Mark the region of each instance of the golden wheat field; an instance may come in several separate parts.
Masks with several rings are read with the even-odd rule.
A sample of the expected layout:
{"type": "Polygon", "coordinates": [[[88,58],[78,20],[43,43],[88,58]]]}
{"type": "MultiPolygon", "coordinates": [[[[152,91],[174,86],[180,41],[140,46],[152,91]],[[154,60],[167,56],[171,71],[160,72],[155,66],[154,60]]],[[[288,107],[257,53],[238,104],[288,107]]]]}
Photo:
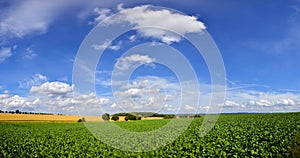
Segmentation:
{"type": "MultiPolygon", "coordinates": [[[[100,122],[104,121],[101,116],[85,116],[67,115],[47,115],[29,114],[0,114],[0,121],[6,121],[4,122],[11,121],[26,121],[49,122],[77,122],[79,119],[84,117],[86,122],[100,122]]],[[[142,117],[142,120],[146,120],[163,119],[163,117],[142,117]]],[[[125,121],[125,116],[119,116],[119,120],[117,121],[125,121]]]]}
{"type": "Polygon", "coordinates": [[[81,116],[67,115],[46,115],[28,114],[0,114],[0,121],[41,121],[58,122],[77,122],[80,117],[81,116]]]}

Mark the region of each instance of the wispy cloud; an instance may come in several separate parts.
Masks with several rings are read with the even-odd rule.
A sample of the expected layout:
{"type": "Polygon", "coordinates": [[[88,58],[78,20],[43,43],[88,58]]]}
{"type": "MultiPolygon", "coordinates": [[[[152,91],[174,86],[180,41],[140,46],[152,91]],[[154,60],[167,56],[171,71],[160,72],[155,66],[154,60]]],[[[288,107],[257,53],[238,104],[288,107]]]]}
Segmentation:
{"type": "Polygon", "coordinates": [[[12,50],[11,52],[11,48],[6,47],[2,47],[0,50],[0,63],[4,62],[6,59],[13,55],[12,50]]]}
{"type": "Polygon", "coordinates": [[[99,51],[104,50],[107,48],[111,50],[115,50],[115,51],[120,49],[122,44],[122,41],[120,41],[115,45],[111,45],[111,41],[108,39],[107,39],[99,44],[94,44],[90,47],[94,48],[94,49],[99,51]]]}
{"type": "Polygon", "coordinates": [[[19,82],[19,88],[31,88],[32,86],[36,86],[40,85],[48,80],[46,76],[43,75],[38,73],[38,74],[33,75],[31,78],[27,78],[20,81],[19,82]]]}
{"type": "Polygon", "coordinates": [[[32,49],[33,48],[28,47],[27,49],[26,47],[24,58],[28,59],[32,59],[38,56],[37,55],[32,49]]]}
{"type": "MultiPolygon", "coordinates": [[[[0,22],[0,42],[5,43],[11,39],[18,38],[22,38],[29,35],[38,35],[47,33],[50,26],[59,18],[63,16],[70,11],[77,11],[73,14],[82,14],[88,11],[101,3],[94,1],[90,3],[86,3],[82,1],[78,0],[66,0],[62,1],[58,0],[45,1],[27,0],[23,0],[21,1],[11,1],[7,7],[2,8],[0,15],[1,15],[0,22]]],[[[107,3],[103,3],[107,5],[112,2],[107,3]]]]}
{"type": "Polygon", "coordinates": [[[32,86],[30,90],[30,93],[36,93],[36,94],[52,96],[59,95],[63,95],[67,94],[71,92],[73,92],[74,86],[71,86],[65,83],[61,82],[46,82],[39,86],[32,86]]]}
{"type": "Polygon", "coordinates": [[[7,14],[6,18],[2,19],[1,18],[0,33],[2,35],[9,35],[13,37],[17,37],[21,38],[25,36],[34,32],[39,33],[45,33],[47,30],[49,25],[53,21],[55,16],[56,16],[58,7],[60,7],[61,4],[50,1],[46,2],[42,2],[33,0],[24,0],[23,2],[17,3],[6,9],[6,14],[7,14]]]}

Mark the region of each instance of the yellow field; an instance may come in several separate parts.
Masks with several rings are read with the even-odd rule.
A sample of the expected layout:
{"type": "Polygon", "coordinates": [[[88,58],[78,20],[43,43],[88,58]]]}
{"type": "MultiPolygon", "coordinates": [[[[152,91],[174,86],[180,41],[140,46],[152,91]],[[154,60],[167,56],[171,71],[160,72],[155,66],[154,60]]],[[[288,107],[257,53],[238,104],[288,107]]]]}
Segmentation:
{"type": "Polygon", "coordinates": [[[77,122],[80,117],[79,116],[65,115],[43,115],[25,114],[0,114],[0,121],[34,121],[57,122],[77,122]]]}
{"type": "MultiPolygon", "coordinates": [[[[83,116],[83,117],[72,115],[44,115],[26,114],[0,114],[0,121],[31,121],[50,122],[77,122],[79,119],[84,117],[86,122],[102,122],[104,121],[101,116],[83,116]]],[[[163,117],[142,117],[141,121],[142,120],[146,120],[163,119],[163,117]]],[[[125,116],[119,116],[119,121],[125,121],[125,116]]]]}
{"type": "Polygon", "coordinates": [[[164,117],[142,117],[141,121],[142,120],[151,120],[164,119],[164,117]]]}

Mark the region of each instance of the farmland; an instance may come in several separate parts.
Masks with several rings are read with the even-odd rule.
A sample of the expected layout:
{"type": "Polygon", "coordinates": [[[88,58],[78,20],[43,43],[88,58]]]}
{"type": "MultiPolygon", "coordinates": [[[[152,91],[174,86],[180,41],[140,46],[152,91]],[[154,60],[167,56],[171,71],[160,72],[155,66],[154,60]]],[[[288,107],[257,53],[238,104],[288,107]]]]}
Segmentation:
{"type": "MultiPolygon", "coordinates": [[[[282,114],[227,114],[221,115],[218,121],[209,134],[203,137],[199,137],[199,132],[203,118],[194,119],[189,128],[173,142],[163,147],[153,151],[143,152],[132,152],[124,151],[110,147],[94,137],[82,123],[23,123],[4,122],[0,123],[0,157],[63,157],[126,157],[220,157],[289,157],[291,152],[296,148],[297,139],[299,139],[300,123],[300,113],[286,113],[282,114]]],[[[121,128],[136,132],[142,132],[154,130],[168,123],[169,119],[153,120],[122,122],[114,122],[121,128]]],[[[127,142],[128,144],[137,142],[127,142]]]]}
{"type": "Polygon", "coordinates": [[[34,122],[32,121],[45,122],[77,122],[80,117],[79,116],[67,115],[46,115],[28,114],[0,114],[0,121],[21,121],[21,122],[25,121],[34,122]]]}
{"type": "MultiPolygon", "coordinates": [[[[80,118],[84,118],[86,122],[103,122],[104,120],[99,116],[86,116],[66,115],[57,115],[51,114],[51,115],[31,114],[6,114],[0,113],[0,122],[77,122],[80,118]]],[[[140,119],[144,120],[148,120],[163,119],[163,117],[143,117],[140,119]]],[[[119,116],[119,120],[117,121],[125,121],[125,116],[119,116]]]]}

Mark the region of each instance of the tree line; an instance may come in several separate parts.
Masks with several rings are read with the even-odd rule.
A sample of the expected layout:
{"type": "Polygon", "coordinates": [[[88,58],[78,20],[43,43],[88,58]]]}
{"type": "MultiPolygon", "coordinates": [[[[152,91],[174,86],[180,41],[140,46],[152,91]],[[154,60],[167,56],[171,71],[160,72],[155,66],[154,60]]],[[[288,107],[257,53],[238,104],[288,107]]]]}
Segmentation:
{"type": "MultiPolygon", "coordinates": [[[[8,110],[4,110],[6,111],[0,110],[0,113],[11,114],[27,114],[42,115],[55,115],[53,113],[49,113],[37,112],[29,112],[17,110],[13,110],[15,111],[11,110],[10,111],[8,110]]],[[[63,115],[61,114],[56,114],[59,115],[63,115]]]]}
{"type": "Polygon", "coordinates": [[[134,112],[132,113],[120,113],[114,114],[110,117],[111,116],[107,113],[106,113],[102,115],[102,119],[106,121],[112,120],[117,121],[119,120],[119,116],[125,116],[125,121],[132,120],[141,120],[142,117],[163,117],[165,119],[171,119],[176,117],[177,118],[188,118],[195,117],[193,118],[200,117],[202,116],[200,114],[190,115],[183,115],[177,116],[174,114],[162,114],[147,112],[134,112]]]}

